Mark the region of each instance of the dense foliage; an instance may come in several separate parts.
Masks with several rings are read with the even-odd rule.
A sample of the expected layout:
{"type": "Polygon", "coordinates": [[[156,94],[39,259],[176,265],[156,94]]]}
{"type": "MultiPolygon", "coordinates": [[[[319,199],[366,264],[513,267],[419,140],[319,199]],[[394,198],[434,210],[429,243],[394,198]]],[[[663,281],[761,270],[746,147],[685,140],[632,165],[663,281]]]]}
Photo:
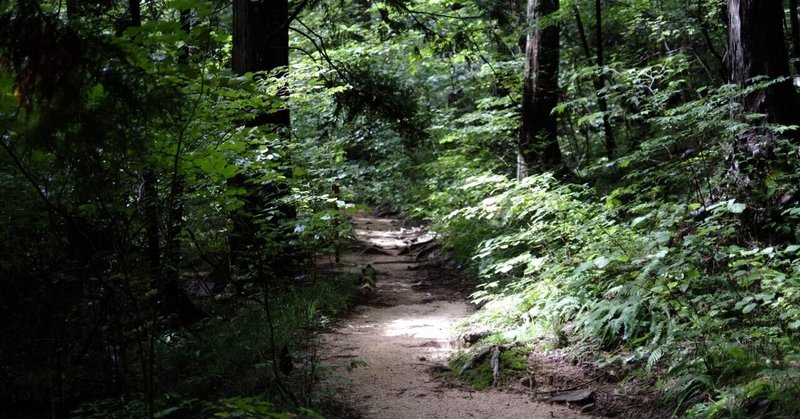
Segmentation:
{"type": "MultiPolygon", "coordinates": [[[[326,407],[313,384],[331,368],[317,365],[316,331],[349,304],[353,277],[318,269],[318,259],[333,258],[350,231],[342,217],[355,202],[392,208],[431,222],[451,252],[477,278],[473,301],[482,308],[467,322],[496,331],[486,339],[535,343],[542,334],[555,336],[553,345],[576,348],[573,354],[656,377],[669,410],[690,417],[784,416],[792,413],[800,384],[800,203],[800,160],[793,107],[777,117],[773,92],[795,95],[794,74],[760,74],[744,82],[735,72],[745,55],[725,54],[734,44],[728,26],[732,5],[747,11],[753,0],[591,2],[562,0],[557,11],[546,16],[528,13],[522,1],[392,0],[299,1],[288,4],[290,66],[236,74],[232,69],[235,4],[214,0],[61,2],[0,0],[0,196],[0,274],[5,282],[0,304],[1,407],[11,416],[147,417],[210,416],[286,417],[283,411],[312,416],[326,407]],[[545,173],[528,163],[526,178],[518,147],[526,63],[526,35],[554,25],[559,33],[558,105],[550,112],[556,120],[563,165],[545,173]],[[289,108],[291,125],[272,124],[266,117],[289,108]]],[[[797,55],[796,3],[767,0],[789,19],[784,46],[797,55]]]]}

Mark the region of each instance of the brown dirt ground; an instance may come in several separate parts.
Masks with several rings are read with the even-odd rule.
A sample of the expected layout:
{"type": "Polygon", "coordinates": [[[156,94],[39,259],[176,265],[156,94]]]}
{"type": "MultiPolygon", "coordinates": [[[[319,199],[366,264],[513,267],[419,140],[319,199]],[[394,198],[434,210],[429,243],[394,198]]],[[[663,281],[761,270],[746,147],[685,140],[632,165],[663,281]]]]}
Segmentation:
{"type": "Polygon", "coordinates": [[[376,289],[365,294],[364,302],[323,337],[321,346],[322,362],[329,366],[343,366],[354,360],[364,361],[367,366],[355,368],[349,374],[342,369],[322,384],[323,391],[332,396],[339,407],[339,417],[382,418],[578,418],[586,416],[562,405],[533,401],[534,394],[517,383],[502,384],[491,390],[477,391],[453,384],[435,372],[447,364],[447,357],[457,348],[453,325],[472,311],[465,298],[465,285],[454,275],[445,270],[426,268],[435,267],[437,249],[428,232],[422,227],[404,227],[399,220],[359,214],[353,217],[360,247],[343,257],[345,264],[361,266],[372,264],[378,272],[376,289]]]}
{"type": "Polygon", "coordinates": [[[536,378],[535,396],[545,397],[558,390],[593,388],[595,408],[590,413],[596,416],[649,419],[665,419],[671,416],[659,403],[659,395],[652,380],[628,377],[624,366],[612,365],[598,368],[594,359],[581,360],[574,355],[575,348],[566,348],[559,350],[552,350],[547,352],[535,351],[530,354],[528,360],[529,369],[536,378]]]}

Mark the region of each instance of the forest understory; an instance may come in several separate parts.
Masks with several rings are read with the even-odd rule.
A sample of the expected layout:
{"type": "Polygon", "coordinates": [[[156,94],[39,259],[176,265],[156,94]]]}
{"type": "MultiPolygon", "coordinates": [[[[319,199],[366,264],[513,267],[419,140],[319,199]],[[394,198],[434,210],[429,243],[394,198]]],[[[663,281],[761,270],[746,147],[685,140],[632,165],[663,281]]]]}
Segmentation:
{"type": "Polygon", "coordinates": [[[46,0],[0,0],[0,373],[0,418],[400,417],[423,408],[437,416],[597,415],[610,417],[785,418],[800,416],[800,13],[795,0],[46,0]],[[367,217],[368,208],[381,208],[386,214],[367,217]]]}
{"type": "Polygon", "coordinates": [[[502,417],[516,418],[579,417],[567,409],[535,403],[519,389],[507,385],[508,376],[495,387],[506,391],[489,390],[477,391],[446,377],[451,371],[448,358],[461,346],[453,325],[465,318],[471,310],[466,300],[465,282],[454,272],[437,266],[443,261],[436,258],[435,242],[420,228],[404,228],[400,219],[376,217],[360,214],[354,217],[358,246],[343,258],[345,265],[372,266],[377,270],[375,287],[364,291],[364,302],[346,317],[335,322],[333,330],[325,334],[321,344],[321,362],[327,363],[360,361],[364,364],[341,377],[331,377],[323,385],[330,396],[349,409],[334,415],[340,417],[391,418],[433,418],[502,417]]]}
{"type": "MultiPolygon", "coordinates": [[[[321,362],[330,365],[357,363],[348,373],[344,367],[320,384],[335,417],[376,418],[532,418],[631,417],[654,418],[668,417],[662,406],[658,406],[652,382],[644,383],[633,380],[622,384],[613,367],[598,368],[594,362],[571,357],[569,351],[537,350],[537,345],[472,345],[487,332],[457,327],[476,308],[467,301],[471,284],[441,249],[423,225],[410,226],[401,218],[359,213],[353,216],[356,242],[352,251],[343,255],[342,262],[357,274],[367,266],[376,267],[375,286],[361,289],[361,303],[343,318],[335,320],[331,329],[325,333],[320,345],[321,362]],[[471,365],[451,361],[456,354],[474,356],[496,348],[503,353],[475,358],[471,365]]],[[[554,340],[556,336],[539,336],[537,341],[554,340]]]]}

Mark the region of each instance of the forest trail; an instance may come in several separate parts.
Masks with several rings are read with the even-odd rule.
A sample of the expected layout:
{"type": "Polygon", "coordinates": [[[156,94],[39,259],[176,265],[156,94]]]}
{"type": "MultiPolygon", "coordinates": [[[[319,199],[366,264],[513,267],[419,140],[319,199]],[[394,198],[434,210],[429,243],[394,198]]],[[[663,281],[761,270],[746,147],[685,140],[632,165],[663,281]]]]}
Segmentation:
{"type": "Polygon", "coordinates": [[[334,373],[336,377],[327,380],[322,386],[342,403],[347,416],[369,418],[439,418],[578,418],[583,416],[563,406],[534,402],[528,394],[508,388],[479,391],[451,385],[431,372],[447,363],[447,358],[456,348],[452,329],[455,323],[471,312],[459,281],[439,271],[424,268],[432,242],[428,231],[421,227],[404,228],[399,220],[362,214],[353,217],[359,244],[352,253],[344,255],[344,262],[362,265],[371,264],[377,269],[377,286],[366,298],[366,305],[359,306],[322,338],[322,363],[329,366],[343,366],[355,360],[365,361],[368,366],[355,368],[349,373],[341,368],[334,373]]]}

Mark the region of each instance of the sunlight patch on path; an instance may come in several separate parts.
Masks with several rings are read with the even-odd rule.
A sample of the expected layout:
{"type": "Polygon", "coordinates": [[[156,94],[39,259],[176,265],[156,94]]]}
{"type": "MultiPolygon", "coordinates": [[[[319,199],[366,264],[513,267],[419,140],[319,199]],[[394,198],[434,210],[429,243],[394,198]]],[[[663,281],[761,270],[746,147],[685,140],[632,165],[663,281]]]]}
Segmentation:
{"type": "Polygon", "coordinates": [[[390,337],[404,335],[420,339],[440,339],[451,335],[453,323],[451,319],[440,317],[418,317],[416,318],[398,319],[391,322],[386,329],[385,335],[390,337]]]}
{"type": "Polygon", "coordinates": [[[395,343],[410,348],[417,348],[415,352],[417,357],[423,354],[427,361],[447,363],[447,357],[455,351],[453,327],[459,319],[452,316],[453,310],[459,311],[458,304],[451,304],[455,307],[448,307],[446,303],[444,307],[436,305],[433,312],[421,313],[413,309],[408,310],[409,316],[388,320],[383,330],[386,337],[398,339],[395,343]]]}
{"type": "Polygon", "coordinates": [[[356,235],[361,241],[359,249],[345,255],[345,262],[361,265],[373,264],[377,271],[376,289],[365,297],[365,304],[359,307],[334,330],[323,337],[321,360],[328,365],[339,365],[343,362],[362,361],[363,365],[335,378],[331,377],[322,385],[339,400],[358,412],[358,417],[366,419],[435,419],[494,418],[524,419],[575,418],[580,416],[560,406],[551,406],[531,401],[529,396],[503,388],[478,392],[453,386],[435,374],[431,374],[432,368],[446,369],[447,359],[457,348],[454,325],[471,311],[463,296],[458,293],[456,282],[441,282],[441,275],[432,275],[414,255],[415,243],[423,245],[434,238],[431,233],[419,227],[403,228],[398,220],[359,215],[353,218],[356,224],[356,235]],[[408,254],[393,254],[396,249],[412,246],[408,254]],[[366,252],[370,246],[378,248],[379,252],[366,252]]]}

